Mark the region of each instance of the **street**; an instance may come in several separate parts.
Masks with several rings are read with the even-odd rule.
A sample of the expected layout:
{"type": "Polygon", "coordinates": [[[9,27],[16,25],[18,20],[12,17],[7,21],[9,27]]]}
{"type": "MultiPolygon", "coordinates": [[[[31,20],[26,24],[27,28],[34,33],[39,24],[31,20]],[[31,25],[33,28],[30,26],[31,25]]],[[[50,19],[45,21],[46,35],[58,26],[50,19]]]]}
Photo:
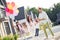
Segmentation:
{"type": "Polygon", "coordinates": [[[32,36],[34,37],[29,37],[24,39],[22,38],[18,38],[18,40],[56,40],[60,40],[60,25],[53,27],[52,30],[54,33],[54,37],[52,37],[49,31],[48,32],[48,28],[47,30],[48,36],[49,34],[48,39],[46,39],[45,35],[42,29],[39,33],[39,36],[38,37],[32,36]]]}

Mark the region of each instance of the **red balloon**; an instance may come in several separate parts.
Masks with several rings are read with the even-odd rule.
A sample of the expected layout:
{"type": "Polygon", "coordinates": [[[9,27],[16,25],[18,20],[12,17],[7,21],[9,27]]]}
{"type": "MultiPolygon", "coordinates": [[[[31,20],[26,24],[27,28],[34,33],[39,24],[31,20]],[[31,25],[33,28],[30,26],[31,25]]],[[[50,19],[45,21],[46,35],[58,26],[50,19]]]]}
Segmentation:
{"type": "Polygon", "coordinates": [[[7,8],[4,9],[6,10],[4,11],[9,12],[9,9],[7,8]]]}
{"type": "Polygon", "coordinates": [[[12,14],[13,14],[13,10],[9,9],[9,13],[12,14]]]}
{"type": "Polygon", "coordinates": [[[13,14],[13,10],[9,9],[10,8],[5,8],[5,11],[11,14],[13,14]]]}

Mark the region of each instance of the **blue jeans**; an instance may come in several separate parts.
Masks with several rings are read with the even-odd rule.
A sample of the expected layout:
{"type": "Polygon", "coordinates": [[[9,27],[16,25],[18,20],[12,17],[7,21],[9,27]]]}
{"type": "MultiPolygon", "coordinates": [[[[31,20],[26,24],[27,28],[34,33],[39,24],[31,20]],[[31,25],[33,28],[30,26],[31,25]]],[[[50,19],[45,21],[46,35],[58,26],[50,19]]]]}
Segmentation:
{"type": "Polygon", "coordinates": [[[38,36],[39,34],[39,30],[40,29],[36,28],[35,36],[38,36]]]}

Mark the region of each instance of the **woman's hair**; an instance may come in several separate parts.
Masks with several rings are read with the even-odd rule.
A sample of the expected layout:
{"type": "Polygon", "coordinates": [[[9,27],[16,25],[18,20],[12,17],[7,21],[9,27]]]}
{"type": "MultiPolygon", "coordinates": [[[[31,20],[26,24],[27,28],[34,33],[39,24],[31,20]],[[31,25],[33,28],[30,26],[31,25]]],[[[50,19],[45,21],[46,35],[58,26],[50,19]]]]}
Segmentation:
{"type": "Polygon", "coordinates": [[[27,28],[27,26],[25,22],[21,24],[23,25],[23,26],[27,28]]]}
{"type": "Polygon", "coordinates": [[[19,22],[16,22],[16,26],[17,24],[19,22]]]}
{"type": "Polygon", "coordinates": [[[22,26],[17,20],[16,25],[16,26],[20,25],[22,28],[22,26]],[[18,23],[19,23],[20,24],[18,24],[18,23]]]}
{"type": "Polygon", "coordinates": [[[19,28],[17,23],[19,22],[16,22],[16,26],[18,31],[19,31],[19,28]]]}
{"type": "Polygon", "coordinates": [[[27,20],[29,24],[30,23],[29,18],[29,16],[27,16],[27,20]]]}
{"type": "Polygon", "coordinates": [[[32,22],[32,18],[29,16],[27,16],[27,20],[29,24],[31,19],[32,22]],[[30,18],[30,19],[29,20],[29,18],[30,18]]]}

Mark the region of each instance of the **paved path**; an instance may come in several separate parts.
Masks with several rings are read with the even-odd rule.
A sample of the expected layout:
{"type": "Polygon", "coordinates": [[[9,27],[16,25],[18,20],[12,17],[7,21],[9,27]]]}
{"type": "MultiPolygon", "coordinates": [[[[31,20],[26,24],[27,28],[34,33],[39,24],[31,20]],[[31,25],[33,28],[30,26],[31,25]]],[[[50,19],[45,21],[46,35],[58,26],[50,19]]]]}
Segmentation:
{"type": "Polygon", "coordinates": [[[39,32],[39,36],[37,37],[35,37],[35,36],[24,39],[22,39],[18,38],[18,40],[60,40],[60,25],[53,27],[52,30],[53,31],[55,36],[53,37],[51,36],[47,28],[47,31],[49,36],[48,39],[45,38],[45,35],[43,31],[42,30],[39,32]]]}

